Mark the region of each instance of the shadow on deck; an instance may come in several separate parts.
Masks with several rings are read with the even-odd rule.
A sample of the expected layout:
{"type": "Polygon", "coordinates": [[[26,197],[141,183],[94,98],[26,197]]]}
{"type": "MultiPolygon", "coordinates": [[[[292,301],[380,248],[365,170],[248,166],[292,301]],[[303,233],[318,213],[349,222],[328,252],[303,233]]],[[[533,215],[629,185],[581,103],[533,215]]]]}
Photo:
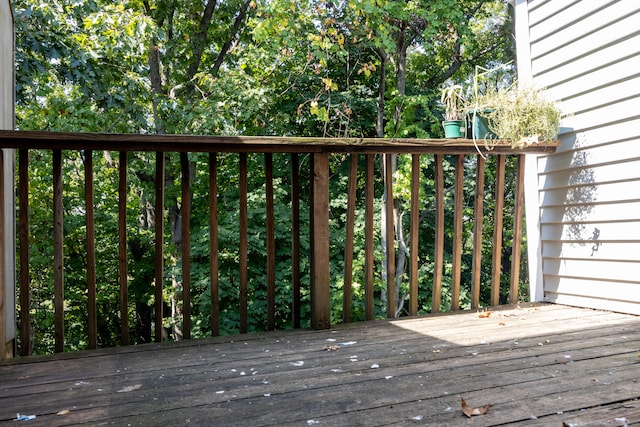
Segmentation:
{"type": "Polygon", "coordinates": [[[640,356],[640,317],[554,305],[525,305],[487,312],[442,315],[393,321],[377,321],[341,326],[329,331],[291,331],[146,345],[27,358],[0,365],[0,422],[12,425],[229,425],[323,425],[327,426],[432,425],[471,425],[476,426],[519,425],[627,425],[640,422],[640,356]],[[459,405],[463,397],[471,406],[493,405],[487,414],[466,418],[459,405]],[[17,413],[37,416],[33,421],[13,422],[17,413]]]}

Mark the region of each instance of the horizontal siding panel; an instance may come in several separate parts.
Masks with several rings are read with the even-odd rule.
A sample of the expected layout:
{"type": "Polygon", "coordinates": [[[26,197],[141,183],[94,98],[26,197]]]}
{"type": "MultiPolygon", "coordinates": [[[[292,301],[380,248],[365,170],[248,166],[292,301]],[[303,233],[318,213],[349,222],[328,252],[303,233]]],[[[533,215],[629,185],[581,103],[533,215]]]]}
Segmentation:
{"type": "Polygon", "coordinates": [[[635,202],[616,203],[587,206],[575,206],[571,207],[565,206],[558,206],[542,208],[540,222],[575,221],[593,221],[600,222],[618,220],[624,220],[635,221],[640,215],[640,201],[634,201],[635,202]]]}
{"type": "MultiPolygon", "coordinates": [[[[640,21],[640,11],[638,11],[616,22],[616,25],[611,25],[577,39],[569,44],[559,46],[545,55],[537,58],[532,58],[532,69],[534,76],[540,72],[567,63],[572,62],[576,59],[590,54],[602,48],[619,43],[626,39],[630,36],[630,29],[637,29],[637,22],[640,21]]],[[[599,63],[592,63],[588,69],[601,64],[599,63]]],[[[617,53],[621,56],[621,51],[617,53]]]]}
{"type": "Polygon", "coordinates": [[[559,11],[537,25],[532,26],[530,34],[531,40],[531,56],[536,58],[556,49],[561,45],[573,42],[601,29],[605,26],[623,19],[628,15],[640,11],[640,2],[633,0],[620,1],[616,0],[611,0],[607,2],[599,0],[592,0],[588,1],[581,1],[559,11]]]}
{"type": "Polygon", "coordinates": [[[635,201],[640,200],[640,177],[637,177],[632,180],[607,184],[600,184],[596,182],[588,183],[584,185],[565,188],[552,189],[541,192],[541,208],[556,206],[577,206],[586,204],[597,205],[601,205],[607,203],[619,203],[627,201],[635,201]]]}
{"type": "MultiPolygon", "coordinates": [[[[617,241],[624,240],[640,242],[640,215],[636,221],[620,222],[576,222],[564,224],[562,223],[541,223],[541,230],[542,240],[558,240],[556,239],[568,240],[574,238],[577,230],[584,230],[583,237],[596,238],[598,239],[593,241],[604,244],[611,240],[617,241]]],[[[640,257],[640,252],[637,256],[640,257]]],[[[640,270],[638,275],[640,276],[640,270]]]]}
{"type": "Polygon", "coordinates": [[[616,291],[624,295],[630,294],[640,302],[640,264],[610,261],[605,265],[587,260],[546,259],[543,264],[543,273],[550,278],[545,288],[551,292],[573,294],[581,293],[584,295],[606,297],[612,286],[615,286],[616,291]],[[602,286],[602,283],[608,283],[608,286],[602,286]],[[598,284],[592,284],[592,280],[598,284]]]}
{"type": "Polygon", "coordinates": [[[640,315],[640,304],[636,302],[632,302],[620,300],[614,300],[598,298],[594,298],[572,295],[566,295],[549,293],[545,295],[545,301],[564,305],[590,308],[625,313],[640,315]]]}
{"type": "MultiPolygon", "coordinates": [[[[585,239],[584,243],[580,243],[561,241],[545,241],[543,244],[543,259],[558,257],[571,258],[588,258],[595,262],[601,260],[602,268],[607,269],[607,261],[612,260],[639,263],[634,266],[635,270],[640,272],[640,243],[635,242],[631,242],[624,244],[602,244],[594,251],[594,243],[585,239]]],[[[593,234],[593,228],[584,227],[584,228],[577,226],[574,230],[576,234],[582,233],[584,239],[590,238],[593,234]]]]}
{"type": "MultiPolygon", "coordinates": [[[[638,50],[640,34],[636,32],[619,37],[622,37],[609,42],[613,45],[606,49],[596,50],[591,50],[582,53],[566,51],[562,54],[558,54],[550,55],[532,62],[532,71],[534,78],[534,84],[538,87],[549,87],[556,83],[544,76],[544,73],[555,72],[560,76],[564,75],[565,79],[571,77],[583,75],[594,70],[620,61],[621,59],[633,56],[638,50]],[[543,83],[546,79],[547,84],[541,85],[538,81],[539,77],[543,83]],[[553,64],[552,60],[559,61],[553,64]],[[550,59],[549,56],[555,57],[550,59]]],[[[600,42],[591,47],[601,46],[600,42]]],[[[637,24],[630,28],[637,29],[637,24]]],[[[562,78],[557,81],[565,81],[562,78]]]]}
{"type": "Polygon", "coordinates": [[[576,131],[590,129],[609,124],[616,121],[630,120],[638,118],[640,114],[640,96],[634,93],[632,98],[612,105],[608,105],[603,107],[594,109],[583,113],[577,114],[563,118],[562,124],[566,127],[572,128],[576,131]]]}
{"type": "Polygon", "coordinates": [[[567,100],[596,88],[607,86],[617,82],[636,77],[640,74],[640,45],[636,45],[632,51],[625,51],[625,55],[630,54],[632,55],[620,58],[617,54],[614,62],[600,68],[590,68],[596,63],[592,63],[590,67],[586,69],[577,67],[573,64],[569,64],[563,67],[556,67],[541,75],[536,78],[536,87],[546,88],[546,93],[549,98],[556,100],[567,100]]]}
{"type": "MultiPolygon", "coordinates": [[[[538,169],[540,175],[551,174],[570,169],[578,174],[580,169],[597,167],[604,168],[616,162],[628,164],[636,161],[640,156],[640,136],[636,135],[636,131],[627,126],[619,125],[607,127],[610,134],[593,135],[596,133],[584,132],[579,135],[581,148],[575,150],[558,152],[547,160],[543,167],[538,169]],[[618,139],[614,143],[598,138],[618,139]],[[586,143],[601,144],[590,147],[586,143]]],[[[640,129],[640,120],[635,120],[635,124],[639,127],[634,129],[640,129]]],[[[605,170],[601,176],[610,176],[605,170]]],[[[629,165],[633,168],[638,165],[629,165]]],[[[607,181],[612,180],[607,177],[607,181]]]]}
{"type": "MultiPolygon", "coordinates": [[[[538,0],[529,2],[529,21],[530,27],[535,27],[553,16],[562,12],[562,10],[566,9],[580,2],[580,0],[552,0],[545,1],[538,0]]],[[[598,1],[600,0],[593,0],[598,1]]]]}
{"type": "MultiPolygon", "coordinates": [[[[604,197],[597,197],[604,191],[610,190],[619,194],[616,185],[625,185],[629,182],[637,182],[639,175],[636,168],[640,168],[640,159],[634,158],[616,163],[609,163],[593,167],[569,167],[565,170],[558,169],[551,172],[539,175],[539,199],[543,205],[555,205],[560,204],[555,193],[564,192],[573,200],[580,199],[584,201],[611,200],[604,197]],[[574,193],[568,193],[568,187],[575,187],[574,193]]],[[[627,199],[636,197],[623,197],[627,199]]]]}
{"type": "Polygon", "coordinates": [[[596,153],[595,157],[600,158],[600,162],[608,162],[617,158],[623,161],[627,159],[626,151],[616,149],[620,144],[630,141],[624,147],[633,149],[635,144],[640,145],[640,136],[637,132],[640,128],[640,117],[624,121],[576,133],[561,130],[560,141],[561,143],[556,153],[536,156],[537,173],[543,177],[555,174],[564,169],[594,163],[592,152],[596,153]]]}
{"type": "MultiPolygon", "coordinates": [[[[640,74],[636,77],[608,86],[585,92],[581,95],[566,99],[558,103],[558,105],[564,114],[579,114],[583,112],[588,112],[596,108],[601,108],[619,101],[623,101],[630,96],[636,96],[640,95],[640,74]]],[[[634,116],[639,112],[634,111],[634,116]]]]}

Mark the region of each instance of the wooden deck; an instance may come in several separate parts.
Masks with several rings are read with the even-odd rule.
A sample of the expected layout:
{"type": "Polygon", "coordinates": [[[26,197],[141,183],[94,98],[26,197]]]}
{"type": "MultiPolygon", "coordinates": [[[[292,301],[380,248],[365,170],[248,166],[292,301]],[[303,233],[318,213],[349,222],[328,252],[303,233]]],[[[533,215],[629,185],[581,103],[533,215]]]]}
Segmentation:
{"type": "Polygon", "coordinates": [[[376,321],[339,327],[329,331],[290,331],[164,344],[154,344],[33,358],[0,365],[0,423],[11,425],[125,425],[226,425],[367,426],[396,425],[490,426],[503,425],[585,426],[640,425],[640,317],[553,305],[526,305],[496,311],[437,316],[395,321],[376,321]],[[486,414],[467,418],[461,411],[461,398],[473,406],[493,405],[486,414]],[[37,416],[32,421],[13,422],[17,414],[37,416]]]}

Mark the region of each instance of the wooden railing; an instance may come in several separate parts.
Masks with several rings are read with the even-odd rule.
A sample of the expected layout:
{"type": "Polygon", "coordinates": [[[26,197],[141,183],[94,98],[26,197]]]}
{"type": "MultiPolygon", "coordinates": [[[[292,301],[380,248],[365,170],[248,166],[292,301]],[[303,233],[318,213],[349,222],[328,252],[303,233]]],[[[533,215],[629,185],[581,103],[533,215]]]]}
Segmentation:
{"type": "MultiPolygon", "coordinates": [[[[208,171],[210,287],[210,333],[219,335],[222,309],[219,305],[218,260],[218,161],[223,153],[238,153],[239,221],[238,267],[239,331],[244,334],[248,329],[248,216],[247,212],[248,176],[247,158],[254,153],[264,156],[265,207],[267,330],[276,328],[276,222],[281,219],[274,217],[273,154],[284,153],[291,156],[291,318],[293,327],[301,326],[301,276],[309,274],[310,318],[311,328],[323,329],[331,327],[330,220],[330,166],[333,156],[349,158],[344,261],[342,322],[351,322],[355,213],[357,202],[365,205],[364,278],[364,319],[374,319],[374,277],[376,273],[374,239],[374,192],[375,158],[384,158],[384,174],[392,177],[392,155],[411,155],[410,234],[408,315],[419,314],[419,258],[433,257],[431,312],[440,311],[445,251],[445,210],[453,212],[453,242],[448,242],[447,257],[450,261],[451,311],[460,309],[463,252],[472,256],[470,306],[475,309],[480,303],[482,247],[483,202],[485,198],[485,155],[495,156],[496,162],[493,225],[491,283],[490,305],[500,304],[500,285],[504,267],[503,227],[512,227],[509,302],[517,302],[522,234],[524,153],[554,151],[557,144],[542,144],[515,151],[507,145],[498,144],[490,152],[468,140],[345,139],[265,137],[220,137],[161,135],[120,135],[0,131],[0,148],[18,149],[18,240],[20,337],[30,337],[30,266],[29,183],[29,155],[32,150],[51,150],[52,156],[54,306],[55,352],[65,350],[64,251],[65,242],[63,210],[63,151],[82,151],[84,160],[86,227],[86,299],[89,349],[98,347],[96,295],[96,272],[94,179],[93,149],[119,153],[118,198],[118,260],[120,295],[121,345],[130,344],[127,209],[128,151],[155,152],[155,212],[165,211],[165,153],[180,153],[181,185],[182,332],[185,339],[191,338],[191,197],[188,153],[208,153],[208,171]],[[424,155],[432,156],[435,197],[435,250],[433,254],[419,254],[420,193],[421,159],[424,155]],[[508,156],[517,156],[513,224],[503,224],[505,165],[508,156]],[[310,169],[301,176],[310,176],[309,222],[300,216],[301,186],[300,155],[310,155],[310,169]],[[465,160],[475,163],[475,188],[473,196],[473,219],[463,215],[465,199],[464,180],[465,160]],[[451,190],[455,206],[445,206],[445,157],[456,165],[451,190]],[[463,242],[463,222],[472,220],[474,225],[472,248],[463,242]],[[309,251],[303,251],[300,240],[302,229],[309,226],[309,251]],[[303,258],[308,257],[309,271],[300,271],[303,258]],[[359,184],[364,191],[358,191],[357,181],[363,174],[365,182],[359,184]],[[358,164],[365,167],[358,175],[358,164]]],[[[155,340],[162,341],[164,268],[164,220],[155,220],[155,299],[155,340]]],[[[385,231],[387,278],[386,288],[387,318],[396,316],[394,224],[389,220],[385,231]]],[[[22,355],[32,354],[29,339],[22,338],[20,349],[22,355]]],[[[385,179],[385,191],[389,200],[393,200],[393,179],[385,179]]],[[[394,203],[387,203],[387,218],[394,218],[394,203]]]]}

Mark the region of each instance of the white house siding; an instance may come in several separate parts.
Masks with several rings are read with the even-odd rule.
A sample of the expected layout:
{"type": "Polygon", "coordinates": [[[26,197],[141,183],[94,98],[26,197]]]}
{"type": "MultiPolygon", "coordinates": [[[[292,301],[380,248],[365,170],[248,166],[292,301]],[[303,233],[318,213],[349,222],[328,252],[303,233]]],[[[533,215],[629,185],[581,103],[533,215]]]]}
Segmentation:
{"type": "Polygon", "coordinates": [[[529,250],[534,298],[566,304],[640,314],[640,0],[516,0],[516,17],[519,80],[544,89],[549,97],[560,101],[563,117],[560,135],[561,145],[556,154],[528,158],[526,195],[529,250]]]}
{"type": "MultiPolygon", "coordinates": [[[[0,199],[0,209],[3,213],[0,217],[0,240],[0,319],[0,326],[3,330],[0,334],[1,351],[8,347],[4,346],[9,343],[8,349],[11,354],[11,343],[15,337],[15,256],[14,252],[15,230],[13,187],[14,156],[12,150],[0,150],[0,194],[4,195],[4,199],[0,199]]],[[[14,45],[12,12],[9,0],[0,0],[0,129],[14,129],[14,63],[13,51],[14,45]]],[[[6,352],[2,351],[0,361],[6,352]]]]}

